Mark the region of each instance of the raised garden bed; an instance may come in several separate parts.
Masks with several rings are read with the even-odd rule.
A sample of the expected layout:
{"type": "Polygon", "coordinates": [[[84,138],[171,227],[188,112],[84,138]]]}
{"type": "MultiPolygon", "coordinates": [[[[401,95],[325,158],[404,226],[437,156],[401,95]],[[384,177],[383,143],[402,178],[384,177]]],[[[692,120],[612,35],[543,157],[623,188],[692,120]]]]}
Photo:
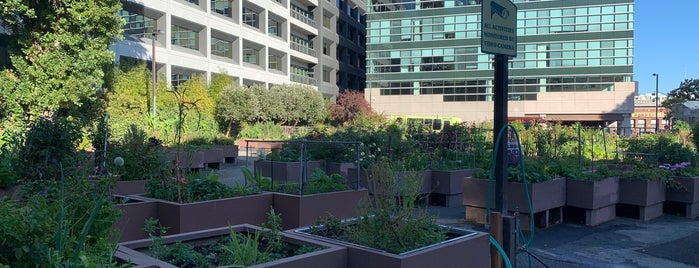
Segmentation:
{"type": "Polygon", "coordinates": [[[450,207],[457,207],[462,206],[463,195],[462,197],[463,189],[463,179],[472,175],[472,169],[464,169],[460,170],[432,170],[431,175],[432,191],[430,195],[430,204],[450,207]]]}
{"type": "Polygon", "coordinates": [[[617,206],[617,215],[627,217],[634,218],[646,221],[659,217],[663,214],[663,203],[666,199],[666,187],[662,180],[638,179],[620,179],[619,192],[619,202],[617,206]]]}
{"type": "Polygon", "coordinates": [[[276,211],[282,215],[283,220],[282,225],[283,229],[291,229],[310,225],[317,221],[319,217],[324,216],[333,215],[334,217],[342,219],[356,217],[358,214],[358,208],[360,201],[368,197],[368,191],[365,189],[359,189],[315,194],[309,195],[298,195],[279,193],[274,193],[273,206],[276,211]]]}
{"type": "Polygon", "coordinates": [[[163,226],[168,227],[168,233],[174,234],[221,227],[245,223],[252,224],[259,224],[265,222],[266,218],[266,214],[272,206],[273,202],[273,193],[262,193],[252,195],[186,203],[180,203],[145,197],[138,197],[143,200],[157,201],[157,218],[163,226]]]}
{"type": "MultiPolygon", "coordinates": [[[[532,183],[528,184],[529,195],[531,199],[532,209],[530,210],[527,202],[524,184],[517,182],[507,182],[506,190],[507,192],[507,207],[510,212],[520,211],[522,229],[527,230],[531,229],[531,222],[529,217],[534,216],[534,223],[537,228],[545,228],[562,222],[562,210],[566,203],[566,180],[563,178],[555,178],[547,181],[532,183]]],[[[488,194],[488,179],[466,178],[463,181],[463,201],[466,211],[466,220],[478,223],[485,223],[486,217],[486,210],[488,194]]],[[[491,209],[495,209],[494,195],[495,197],[495,186],[493,181],[493,186],[491,190],[491,209]]]]}
{"type": "MultiPolygon", "coordinates": [[[[248,267],[273,267],[296,268],[314,267],[345,268],[347,253],[345,248],[320,241],[310,239],[300,236],[288,233],[281,233],[284,242],[299,247],[313,247],[317,250],[306,253],[255,265],[248,267]]],[[[261,228],[247,224],[243,224],[230,227],[225,227],[186,233],[166,236],[162,237],[162,244],[167,246],[177,242],[182,243],[187,243],[195,247],[204,247],[215,243],[219,240],[230,236],[231,229],[237,233],[253,233],[260,232],[261,228]]],[[[125,263],[129,262],[138,267],[162,267],[173,268],[178,266],[160,260],[148,255],[148,247],[153,244],[153,239],[143,239],[134,241],[120,243],[116,252],[115,257],[125,263]]]]}
{"type": "Polygon", "coordinates": [[[674,180],[681,185],[681,188],[666,188],[666,201],[664,205],[664,212],[668,213],[677,212],[674,214],[679,214],[691,219],[699,218],[699,177],[673,177],[674,180]]]}
{"type": "Polygon", "coordinates": [[[586,225],[591,226],[595,226],[613,219],[616,217],[616,205],[619,199],[619,177],[611,177],[603,180],[587,180],[567,179],[566,192],[566,208],[564,214],[566,219],[570,219],[574,221],[581,221],[586,225]]]}
{"type": "Polygon", "coordinates": [[[474,231],[444,227],[449,229],[447,240],[427,246],[398,254],[390,253],[385,251],[317,235],[311,234],[309,228],[296,229],[294,232],[309,237],[347,248],[347,268],[409,268],[432,267],[465,267],[489,267],[490,258],[489,253],[489,240],[487,234],[474,231]]]}

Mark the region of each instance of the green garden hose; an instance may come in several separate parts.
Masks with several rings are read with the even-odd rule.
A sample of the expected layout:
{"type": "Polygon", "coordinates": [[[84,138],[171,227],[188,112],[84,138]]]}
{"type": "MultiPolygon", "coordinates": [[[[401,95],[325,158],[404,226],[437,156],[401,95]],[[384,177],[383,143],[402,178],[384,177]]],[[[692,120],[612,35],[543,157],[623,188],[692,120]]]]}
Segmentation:
{"type": "MultiPolygon", "coordinates": [[[[524,156],[522,150],[518,133],[514,127],[510,124],[507,124],[500,129],[496,138],[494,147],[493,162],[494,164],[498,156],[499,147],[501,143],[500,142],[503,133],[508,127],[512,129],[518,142],[517,145],[518,145],[520,170],[525,190],[525,194],[529,211],[532,212],[533,210],[531,202],[531,198],[529,194],[528,185],[526,178],[524,163],[524,156]]],[[[522,238],[523,244],[522,248],[527,251],[533,239],[535,231],[533,214],[529,216],[530,220],[531,231],[528,241],[525,237],[521,229],[517,230],[522,238]]],[[[494,179],[495,165],[493,164],[489,176],[486,211],[486,215],[490,215],[490,203],[492,186],[494,179]]],[[[499,251],[502,249],[491,236],[491,243],[496,242],[494,244],[499,251]]],[[[507,259],[506,263],[510,262],[503,250],[501,253],[504,259],[507,259]]],[[[529,266],[532,267],[532,260],[529,254],[529,266]]]]}

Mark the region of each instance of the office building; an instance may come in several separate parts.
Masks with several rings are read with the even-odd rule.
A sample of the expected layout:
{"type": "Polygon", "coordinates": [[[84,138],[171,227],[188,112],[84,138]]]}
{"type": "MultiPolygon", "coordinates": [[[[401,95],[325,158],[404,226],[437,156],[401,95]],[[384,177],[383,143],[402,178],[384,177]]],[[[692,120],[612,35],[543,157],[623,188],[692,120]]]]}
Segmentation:
{"type": "Polygon", "coordinates": [[[215,75],[230,75],[238,85],[260,84],[269,87],[276,84],[297,83],[315,87],[328,98],[336,96],[340,90],[347,88],[362,90],[365,84],[365,16],[366,4],[358,0],[327,1],[317,0],[146,0],[139,1],[123,1],[123,8],[119,13],[126,21],[124,32],[125,38],[112,46],[117,61],[130,60],[146,61],[149,67],[155,57],[157,76],[175,86],[197,74],[205,75],[209,79],[215,75]]]}
{"type": "MultiPolygon", "coordinates": [[[[514,118],[544,119],[549,121],[572,122],[578,121],[591,125],[608,125],[629,126],[637,85],[632,80],[633,64],[634,0],[516,0],[517,11],[517,56],[509,60],[508,115],[514,118]]],[[[374,110],[386,114],[435,115],[460,117],[465,121],[485,121],[493,119],[493,56],[480,51],[481,1],[468,0],[405,1],[371,0],[367,7],[367,84],[365,95],[374,110]]]]}

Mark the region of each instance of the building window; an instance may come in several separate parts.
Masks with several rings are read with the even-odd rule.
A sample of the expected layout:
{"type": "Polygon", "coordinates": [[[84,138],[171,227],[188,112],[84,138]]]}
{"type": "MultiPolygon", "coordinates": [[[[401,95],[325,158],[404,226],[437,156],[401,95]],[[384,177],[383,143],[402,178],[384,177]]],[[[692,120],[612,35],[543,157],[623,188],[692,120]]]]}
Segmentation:
{"type": "Polygon", "coordinates": [[[330,82],[330,70],[324,68],[322,72],[323,72],[322,74],[322,78],[324,82],[330,82]]]}
{"type": "Polygon", "coordinates": [[[233,52],[232,46],[233,48],[232,42],[231,42],[213,37],[211,39],[211,52],[214,56],[215,55],[228,58],[232,58],[232,50],[233,52]]]}
{"type": "Polygon", "coordinates": [[[175,88],[176,88],[181,84],[191,79],[192,74],[173,73],[171,76],[171,85],[175,88]]]}
{"type": "Polygon", "coordinates": [[[228,17],[231,17],[232,4],[230,0],[211,0],[211,11],[212,11],[219,14],[224,15],[228,17]]]}
{"type": "Polygon", "coordinates": [[[282,57],[277,55],[271,54],[270,54],[268,58],[268,68],[271,69],[275,70],[282,71],[282,57]]]}
{"type": "Polygon", "coordinates": [[[324,55],[328,55],[329,57],[330,53],[330,43],[325,43],[324,41],[323,46],[323,53],[324,55]]]}
{"type": "Polygon", "coordinates": [[[191,49],[198,50],[199,40],[198,41],[199,36],[198,32],[176,25],[172,25],[171,30],[172,28],[171,35],[171,44],[191,49]]]}
{"type": "Polygon", "coordinates": [[[330,21],[332,21],[332,17],[324,16],[323,15],[323,19],[322,23],[325,28],[331,29],[332,22],[330,21]]]}
{"type": "Polygon", "coordinates": [[[254,48],[246,47],[243,50],[243,62],[249,63],[252,64],[259,65],[259,50],[254,48]]]}
{"type": "Polygon", "coordinates": [[[117,13],[126,21],[123,28],[124,34],[145,37],[149,37],[149,34],[156,31],[156,26],[155,19],[151,18],[124,10],[121,10],[117,13]]]}
{"type": "Polygon", "coordinates": [[[246,24],[256,28],[259,28],[259,14],[255,11],[249,8],[243,7],[243,22],[246,24]]]}
{"type": "Polygon", "coordinates": [[[646,131],[646,120],[644,119],[638,119],[638,126],[640,133],[645,133],[646,131]]]}
{"type": "Polygon", "coordinates": [[[268,30],[269,34],[271,34],[280,37],[282,36],[281,29],[281,23],[273,19],[269,19],[268,21],[269,27],[268,25],[268,30]]]}

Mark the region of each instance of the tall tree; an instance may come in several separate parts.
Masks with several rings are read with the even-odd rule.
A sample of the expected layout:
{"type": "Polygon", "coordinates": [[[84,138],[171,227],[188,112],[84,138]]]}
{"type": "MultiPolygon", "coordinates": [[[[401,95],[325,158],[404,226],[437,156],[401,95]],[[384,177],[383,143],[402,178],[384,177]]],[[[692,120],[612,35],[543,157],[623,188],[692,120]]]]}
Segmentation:
{"type": "Polygon", "coordinates": [[[699,79],[686,79],[675,89],[668,93],[668,100],[663,103],[663,107],[671,108],[674,104],[683,103],[686,101],[692,101],[699,100],[699,79]]]}
{"type": "Polygon", "coordinates": [[[0,4],[0,28],[4,29],[11,61],[11,66],[0,66],[0,117],[7,123],[19,126],[27,126],[41,117],[50,118],[60,117],[71,118],[84,124],[98,116],[94,111],[100,107],[96,88],[100,88],[105,74],[104,70],[113,63],[114,55],[108,48],[121,33],[123,21],[116,13],[121,7],[119,0],[2,0],[0,4]]]}

